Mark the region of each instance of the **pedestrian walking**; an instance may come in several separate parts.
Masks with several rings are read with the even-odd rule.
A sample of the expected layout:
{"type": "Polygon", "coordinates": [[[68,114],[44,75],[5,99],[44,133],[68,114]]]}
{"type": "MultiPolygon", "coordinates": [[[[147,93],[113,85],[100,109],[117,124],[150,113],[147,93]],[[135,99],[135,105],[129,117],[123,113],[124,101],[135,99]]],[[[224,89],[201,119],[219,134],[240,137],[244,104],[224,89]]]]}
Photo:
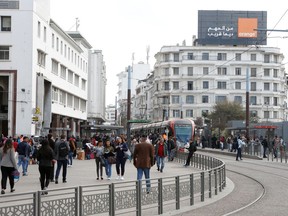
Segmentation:
{"type": "Polygon", "coordinates": [[[261,143],[263,147],[263,158],[267,158],[266,151],[267,153],[268,143],[267,139],[268,139],[266,135],[265,137],[262,141],[261,143]]]}
{"type": "Polygon", "coordinates": [[[242,140],[240,136],[239,136],[237,140],[238,146],[237,145],[237,150],[236,161],[240,160],[238,159],[242,160],[242,147],[245,146],[245,142],[243,141],[242,140]]]}
{"type": "Polygon", "coordinates": [[[17,147],[18,157],[18,167],[22,166],[22,172],[23,176],[27,176],[29,174],[27,173],[30,156],[30,151],[31,151],[29,143],[28,145],[28,140],[29,140],[27,136],[24,136],[23,139],[23,141],[19,143],[17,147]]]}
{"type": "Polygon", "coordinates": [[[111,143],[109,139],[107,139],[105,144],[104,151],[105,165],[105,169],[106,175],[108,180],[111,180],[112,170],[112,165],[109,161],[108,158],[110,157],[115,158],[115,155],[114,148],[115,147],[111,146],[111,143]]]}
{"type": "Polygon", "coordinates": [[[161,137],[159,141],[156,144],[155,149],[155,153],[157,164],[157,170],[161,172],[162,174],[165,164],[165,157],[167,157],[167,144],[165,143],[163,138],[161,137]]]}
{"type": "Polygon", "coordinates": [[[133,163],[134,165],[137,169],[137,180],[139,181],[143,178],[143,172],[146,180],[146,193],[150,193],[151,188],[150,177],[150,169],[154,164],[154,150],[152,144],[147,143],[146,140],[147,135],[142,135],[140,141],[140,143],[135,146],[133,159],[133,163]]]}
{"type": "Polygon", "coordinates": [[[125,138],[118,137],[116,141],[115,149],[116,155],[116,168],[117,176],[116,180],[124,180],[125,167],[126,159],[127,159],[124,152],[128,150],[128,147],[124,139],[125,138]]]}
{"type": "Polygon", "coordinates": [[[12,140],[11,139],[7,139],[3,147],[0,148],[0,156],[1,172],[2,176],[1,181],[1,194],[5,194],[5,192],[7,184],[7,178],[9,178],[10,188],[10,192],[14,192],[15,191],[14,184],[14,178],[13,173],[16,169],[17,171],[17,165],[15,157],[15,153],[14,148],[12,144],[12,140]]]}
{"type": "Polygon", "coordinates": [[[172,136],[171,135],[168,139],[167,143],[168,151],[168,161],[173,161],[174,159],[175,154],[176,150],[176,146],[172,136]]]}
{"type": "MultiPolygon", "coordinates": [[[[47,136],[50,148],[52,148],[53,151],[55,148],[55,142],[52,134],[50,132],[47,136]]],[[[55,163],[53,163],[51,167],[50,174],[50,182],[54,182],[54,171],[55,163]]]]}
{"type": "Polygon", "coordinates": [[[196,139],[194,142],[193,139],[191,139],[189,143],[189,147],[187,148],[186,148],[189,152],[187,157],[186,162],[184,165],[185,167],[190,166],[190,162],[192,157],[195,151],[196,153],[197,149],[197,144],[196,139]]]}
{"type": "Polygon", "coordinates": [[[58,184],[58,179],[60,172],[60,171],[63,166],[62,175],[62,182],[65,183],[67,182],[66,178],[67,172],[68,156],[69,150],[69,146],[65,139],[66,138],[65,135],[62,134],[59,140],[55,143],[55,147],[54,151],[57,162],[57,165],[55,177],[55,184],[58,184]]]}
{"type": "MultiPolygon", "coordinates": [[[[37,152],[37,161],[39,162],[39,166],[40,180],[41,190],[46,190],[48,187],[50,182],[51,176],[50,178],[51,168],[52,166],[56,161],[54,157],[54,152],[52,148],[50,147],[49,142],[47,139],[45,139],[41,141],[41,146],[39,150],[37,152]]],[[[43,194],[41,195],[48,194],[48,192],[46,191],[41,193],[43,194]]]]}
{"type": "Polygon", "coordinates": [[[103,157],[104,151],[103,141],[101,140],[99,140],[96,147],[94,148],[95,156],[96,168],[97,180],[99,180],[99,170],[100,172],[100,177],[102,181],[103,179],[103,167],[101,161],[101,157],[103,157]]]}
{"type": "Polygon", "coordinates": [[[75,142],[73,138],[70,138],[69,141],[69,146],[68,161],[68,166],[71,167],[72,167],[73,162],[73,158],[74,152],[76,149],[76,147],[75,142]]]}

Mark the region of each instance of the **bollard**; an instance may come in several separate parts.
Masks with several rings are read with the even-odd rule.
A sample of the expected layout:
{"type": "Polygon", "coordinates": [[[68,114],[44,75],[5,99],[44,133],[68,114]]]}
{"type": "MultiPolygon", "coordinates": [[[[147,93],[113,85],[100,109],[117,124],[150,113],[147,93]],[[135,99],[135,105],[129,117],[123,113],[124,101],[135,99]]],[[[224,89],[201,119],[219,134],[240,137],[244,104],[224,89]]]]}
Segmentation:
{"type": "Polygon", "coordinates": [[[190,204],[191,206],[194,205],[194,176],[192,173],[190,176],[190,204]]]}

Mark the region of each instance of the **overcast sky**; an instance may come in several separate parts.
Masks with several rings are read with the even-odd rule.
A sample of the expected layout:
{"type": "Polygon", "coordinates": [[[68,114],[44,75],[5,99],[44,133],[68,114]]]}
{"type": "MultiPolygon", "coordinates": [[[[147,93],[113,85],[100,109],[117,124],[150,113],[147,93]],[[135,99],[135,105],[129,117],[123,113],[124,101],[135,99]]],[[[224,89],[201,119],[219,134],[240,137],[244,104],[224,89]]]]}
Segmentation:
{"type": "MultiPolygon", "coordinates": [[[[204,0],[200,1],[186,0],[80,0],[51,0],[51,11],[52,19],[66,31],[71,31],[75,30],[76,17],[80,19],[79,31],[95,49],[102,50],[106,64],[107,78],[108,82],[107,87],[106,104],[114,104],[117,88],[117,79],[116,74],[124,70],[132,61],[132,53],[134,53],[134,63],[141,61],[146,62],[146,47],[150,45],[150,56],[149,61],[152,70],[155,62],[154,56],[160,49],[163,45],[172,45],[181,44],[185,39],[187,45],[192,45],[192,35],[197,35],[198,21],[198,10],[242,10],[267,11],[268,19],[267,29],[273,29],[277,23],[276,29],[288,30],[288,11],[285,15],[287,8],[287,1],[281,0],[277,0],[273,1],[269,0],[242,0],[238,1],[232,0],[204,0]]],[[[268,39],[268,46],[273,46],[280,47],[286,58],[284,62],[288,62],[288,32],[284,33],[275,32],[269,35],[274,38],[268,39]]]]}

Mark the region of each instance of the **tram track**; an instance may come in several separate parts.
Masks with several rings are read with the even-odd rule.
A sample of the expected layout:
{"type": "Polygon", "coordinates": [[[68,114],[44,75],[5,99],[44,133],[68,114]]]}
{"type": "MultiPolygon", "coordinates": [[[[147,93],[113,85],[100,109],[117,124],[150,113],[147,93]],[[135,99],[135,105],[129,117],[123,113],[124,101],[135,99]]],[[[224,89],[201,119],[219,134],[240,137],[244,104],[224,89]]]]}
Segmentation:
{"type": "Polygon", "coordinates": [[[238,172],[228,169],[226,169],[226,171],[235,173],[246,177],[256,182],[260,185],[261,185],[261,186],[263,190],[261,194],[253,201],[244,206],[234,210],[228,213],[223,214],[222,216],[227,216],[235,214],[251,206],[259,201],[265,196],[266,192],[265,186],[261,182],[256,179],[242,173],[238,172]]]}

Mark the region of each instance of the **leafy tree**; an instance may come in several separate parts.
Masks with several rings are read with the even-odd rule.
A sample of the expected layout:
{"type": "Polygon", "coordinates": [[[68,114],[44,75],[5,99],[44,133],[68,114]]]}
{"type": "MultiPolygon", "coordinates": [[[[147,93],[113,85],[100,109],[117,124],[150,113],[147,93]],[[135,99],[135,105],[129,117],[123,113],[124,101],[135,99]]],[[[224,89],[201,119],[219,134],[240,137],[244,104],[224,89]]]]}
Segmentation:
{"type": "Polygon", "coordinates": [[[195,121],[194,119],[194,123],[195,123],[197,127],[203,127],[203,121],[202,117],[197,117],[195,121]]]}
{"type": "Polygon", "coordinates": [[[212,120],[212,127],[215,128],[219,128],[222,130],[226,128],[226,125],[228,121],[235,120],[244,120],[245,118],[245,112],[243,109],[242,105],[236,102],[232,102],[224,101],[225,102],[220,102],[214,105],[213,110],[208,116],[209,119],[212,120]]]}

